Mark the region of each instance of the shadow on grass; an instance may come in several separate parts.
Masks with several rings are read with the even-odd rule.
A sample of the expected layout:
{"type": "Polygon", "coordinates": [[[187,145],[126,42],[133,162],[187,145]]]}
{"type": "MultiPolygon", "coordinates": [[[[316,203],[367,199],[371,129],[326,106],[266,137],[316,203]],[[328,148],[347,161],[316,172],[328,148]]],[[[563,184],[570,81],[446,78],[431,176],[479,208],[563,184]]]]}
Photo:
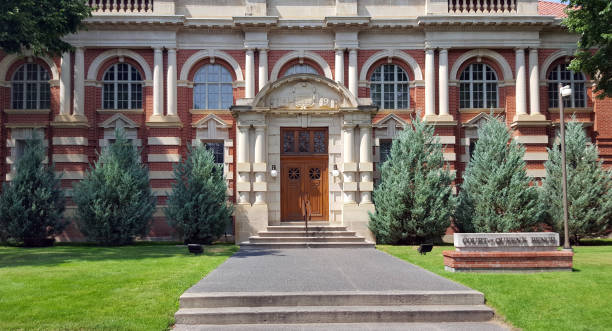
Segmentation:
{"type": "Polygon", "coordinates": [[[612,246],[612,239],[582,239],[580,241],[580,245],[578,246],[612,246]]]}
{"type": "Polygon", "coordinates": [[[204,247],[204,253],[197,255],[190,254],[185,246],[180,246],[172,244],[168,244],[164,245],[156,243],[150,244],[140,243],[136,245],[112,247],[106,247],[94,246],[89,244],[71,245],[60,245],[52,247],[40,248],[29,248],[7,247],[0,246],[0,268],[16,267],[23,266],[53,266],[69,262],[80,261],[129,260],[139,260],[146,259],[167,258],[179,256],[190,256],[194,258],[221,256],[230,256],[234,253],[236,249],[232,249],[232,245],[226,244],[213,245],[204,247]]]}

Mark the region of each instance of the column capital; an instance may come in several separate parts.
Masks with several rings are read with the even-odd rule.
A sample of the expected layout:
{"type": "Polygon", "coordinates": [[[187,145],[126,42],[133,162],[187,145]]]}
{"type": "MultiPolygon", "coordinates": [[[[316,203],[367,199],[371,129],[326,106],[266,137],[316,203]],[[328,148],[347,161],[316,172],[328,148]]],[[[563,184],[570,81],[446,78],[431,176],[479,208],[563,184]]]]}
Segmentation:
{"type": "Polygon", "coordinates": [[[438,49],[440,53],[448,53],[448,48],[440,48],[438,49]]]}
{"type": "Polygon", "coordinates": [[[516,47],[514,48],[515,52],[522,52],[520,51],[524,52],[525,50],[525,48],[523,47],[516,47]]]}
{"type": "Polygon", "coordinates": [[[349,53],[357,53],[358,49],[359,48],[350,48],[348,49],[349,53]]]}
{"type": "Polygon", "coordinates": [[[257,132],[261,132],[265,131],[266,127],[266,125],[264,124],[254,124],[253,126],[256,131],[257,132]]]}
{"type": "Polygon", "coordinates": [[[345,53],[343,52],[347,49],[344,47],[335,47],[334,49],[336,53],[345,53]]]}
{"type": "Polygon", "coordinates": [[[177,48],[173,48],[175,47],[171,48],[167,48],[168,53],[169,52],[173,52],[174,54],[177,50],[177,48]]]}
{"type": "Polygon", "coordinates": [[[426,55],[427,53],[432,54],[435,52],[435,48],[433,47],[426,47],[425,50],[426,55]]]}
{"type": "Polygon", "coordinates": [[[155,52],[162,52],[163,47],[159,46],[154,46],[152,47],[154,51],[155,52]]]}

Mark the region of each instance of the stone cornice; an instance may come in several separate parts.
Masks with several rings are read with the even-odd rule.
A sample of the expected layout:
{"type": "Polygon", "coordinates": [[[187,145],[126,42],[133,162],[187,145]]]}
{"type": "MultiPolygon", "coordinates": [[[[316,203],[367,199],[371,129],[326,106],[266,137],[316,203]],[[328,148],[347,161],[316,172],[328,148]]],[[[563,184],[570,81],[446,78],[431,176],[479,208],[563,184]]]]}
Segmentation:
{"type": "Polygon", "coordinates": [[[560,21],[551,16],[520,16],[514,15],[502,16],[466,15],[453,15],[443,16],[434,15],[430,16],[421,16],[417,18],[418,25],[425,27],[447,26],[453,28],[456,26],[470,26],[474,25],[479,26],[517,26],[533,28],[535,26],[550,26],[560,24],[560,21]]]}

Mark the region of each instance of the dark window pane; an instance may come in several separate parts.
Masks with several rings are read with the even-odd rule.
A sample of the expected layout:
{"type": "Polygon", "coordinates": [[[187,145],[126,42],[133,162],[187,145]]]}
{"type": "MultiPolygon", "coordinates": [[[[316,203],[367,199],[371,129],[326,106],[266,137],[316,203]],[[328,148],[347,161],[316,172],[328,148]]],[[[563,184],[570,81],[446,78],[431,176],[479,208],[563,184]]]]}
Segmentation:
{"type": "Polygon", "coordinates": [[[214,162],[218,164],[223,164],[224,162],[224,143],[222,142],[207,142],[203,145],[209,150],[212,151],[214,158],[214,162]]]}
{"type": "Polygon", "coordinates": [[[392,144],[392,140],[382,140],[384,141],[380,141],[380,147],[379,145],[380,155],[380,162],[381,164],[385,162],[390,157],[392,144]]]}

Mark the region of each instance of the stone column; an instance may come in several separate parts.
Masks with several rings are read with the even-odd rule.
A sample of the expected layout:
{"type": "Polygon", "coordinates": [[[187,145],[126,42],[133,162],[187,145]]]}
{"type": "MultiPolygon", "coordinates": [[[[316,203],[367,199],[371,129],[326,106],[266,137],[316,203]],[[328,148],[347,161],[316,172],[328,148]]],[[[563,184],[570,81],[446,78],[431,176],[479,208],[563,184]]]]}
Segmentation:
{"type": "MultiPolygon", "coordinates": [[[[255,143],[254,150],[255,148],[254,163],[255,163],[254,168],[256,167],[258,168],[253,170],[256,171],[255,176],[255,183],[264,183],[265,181],[266,174],[264,165],[266,160],[265,155],[265,125],[257,125],[255,128],[256,137],[255,135],[255,143]]],[[[255,204],[265,204],[265,191],[260,191],[258,187],[255,193],[255,204]]]]}
{"type": "Polygon", "coordinates": [[[449,101],[448,72],[448,49],[441,49],[439,52],[439,116],[449,116],[449,101]]]}
{"type": "Polygon", "coordinates": [[[371,140],[372,134],[371,125],[364,125],[360,124],[360,162],[359,167],[361,179],[360,189],[361,193],[361,198],[360,203],[372,203],[370,187],[366,187],[372,183],[372,145],[371,140]]]}
{"type": "Polygon", "coordinates": [[[71,88],[71,56],[70,52],[66,52],[62,54],[61,61],[60,89],[60,115],[70,115],[71,88]]]}
{"type": "Polygon", "coordinates": [[[268,80],[268,65],[267,50],[265,49],[260,49],[259,52],[259,59],[258,82],[259,86],[258,87],[258,91],[259,91],[267,84],[268,80]]]}
{"type": "Polygon", "coordinates": [[[335,81],[343,85],[344,83],[344,49],[336,49],[335,56],[335,81]]]}
{"type": "Polygon", "coordinates": [[[74,115],[84,116],[84,105],[85,93],[84,89],[85,79],[84,56],[84,49],[78,46],[75,50],[74,80],[74,115]]]}
{"type": "Polygon", "coordinates": [[[159,46],[154,49],[154,60],[153,83],[153,116],[163,116],[163,55],[162,50],[159,46]]]}
{"type": "Polygon", "coordinates": [[[168,49],[168,57],[167,80],[167,116],[177,116],[177,66],[176,49],[168,49]]]}
{"type": "Polygon", "coordinates": [[[247,49],[245,57],[245,98],[254,98],[254,51],[251,49],[247,49]]]}
{"type": "Polygon", "coordinates": [[[434,49],[426,49],[425,54],[425,116],[435,116],[435,86],[434,49]]]}
{"type": "Polygon", "coordinates": [[[354,178],[355,167],[354,148],[354,125],[343,125],[343,159],[344,163],[343,168],[343,181],[344,203],[355,203],[355,190],[353,186],[355,185],[354,178]]]}
{"type": "Polygon", "coordinates": [[[249,160],[249,126],[245,125],[239,125],[237,129],[237,161],[238,181],[237,185],[238,195],[238,203],[245,204],[250,203],[249,195],[250,191],[250,166],[247,170],[247,165],[250,165],[249,160]]]}
{"type": "Polygon", "coordinates": [[[358,76],[357,69],[358,65],[357,56],[357,50],[352,48],[349,52],[349,57],[348,78],[349,82],[348,83],[349,90],[357,99],[358,95],[358,76]]]}
{"type": "Polygon", "coordinates": [[[540,110],[539,78],[538,52],[537,48],[531,48],[529,52],[529,71],[530,103],[530,115],[541,115],[540,110]]]}
{"type": "Polygon", "coordinates": [[[519,119],[519,116],[525,115],[527,114],[526,107],[526,83],[525,62],[525,58],[524,49],[517,48],[515,51],[516,59],[516,98],[516,115],[515,120],[519,119]]]}

